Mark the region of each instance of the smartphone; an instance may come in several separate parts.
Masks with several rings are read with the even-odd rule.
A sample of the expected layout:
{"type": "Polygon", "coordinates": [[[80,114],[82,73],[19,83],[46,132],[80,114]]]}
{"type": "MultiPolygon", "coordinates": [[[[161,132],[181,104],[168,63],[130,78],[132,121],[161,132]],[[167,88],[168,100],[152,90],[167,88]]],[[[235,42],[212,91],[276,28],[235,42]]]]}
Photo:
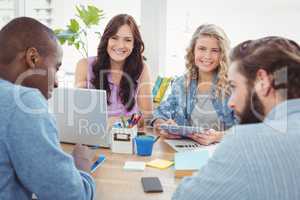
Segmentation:
{"type": "Polygon", "coordinates": [[[143,186],[144,192],[149,193],[163,192],[163,189],[160,181],[158,177],[142,177],[141,180],[143,186]]]}
{"type": "Polygon", "coordinates": [[[99,155],[98,159],[97,159],[93,165],[91,167],[91,173],[93,173],[100,165],[101,167],[101,165],[105,160],[105,156],[103,155],[99,155]]]}

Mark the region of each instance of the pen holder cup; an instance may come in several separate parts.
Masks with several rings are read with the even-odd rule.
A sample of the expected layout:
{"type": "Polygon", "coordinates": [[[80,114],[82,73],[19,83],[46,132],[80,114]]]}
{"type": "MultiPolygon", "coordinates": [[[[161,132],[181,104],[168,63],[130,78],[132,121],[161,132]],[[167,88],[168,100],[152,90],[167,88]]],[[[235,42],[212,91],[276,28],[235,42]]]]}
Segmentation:
{"type": "Polygon", "coordinates": [[[136,147],[136,151],[137,155],[142,156],[151,156],[152,154],[153,145],[155,141],[155,138],[152,136],[147,136],[143,135],[145,136],[136,136],[134,139],[136,147]]]}
{"type": "Polygon", "coordinates": [[[137,133],[137,126],[135,126],[131,128],[124,128],[114,127],[112,128],[110,133],[111,135],[111,149],[113,153],[132,154],[134,154],[134,138],[136,137],[137,133]]]}

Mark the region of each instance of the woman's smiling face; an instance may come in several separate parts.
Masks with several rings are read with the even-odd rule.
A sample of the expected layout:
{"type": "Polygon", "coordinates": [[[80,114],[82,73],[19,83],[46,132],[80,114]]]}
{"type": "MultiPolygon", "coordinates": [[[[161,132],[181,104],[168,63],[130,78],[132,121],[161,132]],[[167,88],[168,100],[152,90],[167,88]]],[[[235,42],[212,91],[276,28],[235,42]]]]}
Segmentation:
{"type": "Polygon", "coordinates": [[[194,50],[195,64],[198,68],[200,72],[211,72],[215,70],[217,70],[216,69],[220,63],[221,51],[219,46],[219,42],[216,38],[209,36],[200,36],[196,41],[195,47],[194,50]]]}
{"type": "Polygon", "coordinates": [[[129,25],[125,24],[120,27],[117,33],[113,36],[109,38],[107,48],[107,52],[110,57],[111,61],[118,63],[124,63],[126,59],[131,53],[133,49],[134,45],[134,38],[131,30],[129,25]]]}

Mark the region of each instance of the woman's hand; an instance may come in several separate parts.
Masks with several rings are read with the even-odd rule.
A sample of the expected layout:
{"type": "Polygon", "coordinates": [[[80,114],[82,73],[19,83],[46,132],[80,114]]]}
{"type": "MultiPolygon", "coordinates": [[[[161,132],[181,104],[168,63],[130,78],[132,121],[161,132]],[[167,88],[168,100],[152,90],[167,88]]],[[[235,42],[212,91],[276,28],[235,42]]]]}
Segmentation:
{"type": "Polygon", "coordinates": [[[189,138],[197,142],[202,145],[207,145],[218,142],[223,138],[224,134],[224,132],[213,130],[215,129],[209,129],[202,133],[195,133],[188,135],[189,138]]]}
{"type": "Polygon", "coordinates": [[[166,120],[160,119],[156,119],[153,125],[155,133],[161,136],[163,136],[168,139],[178,139],[182,138],[182,137],[178,135],[172,134],[169,133],[164,130],[160,129],[160,126],[163,125],[177,125],[177,124],[174,120],[170,119],[166,120]]]}

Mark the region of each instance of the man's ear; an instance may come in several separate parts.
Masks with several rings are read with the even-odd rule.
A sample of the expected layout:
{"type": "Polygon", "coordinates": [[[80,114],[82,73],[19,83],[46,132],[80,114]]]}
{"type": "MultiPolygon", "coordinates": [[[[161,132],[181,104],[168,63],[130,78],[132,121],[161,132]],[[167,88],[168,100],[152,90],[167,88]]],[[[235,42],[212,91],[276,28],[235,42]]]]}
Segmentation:
{"type": "Polygon", "coordinates": [[[40,57],[40,56],[36,48],[32,47],[31,47],[27,49],[25,55],[25,61],[28,66],[33,69],[36,67],[36,63],[39,61],[40,57]]]}
{"type": "Polygon", "coordinates": [[[264,96],[268,96],[272,89],[272,76],[269,75],[266,70],[262,69],[259,69],[256,74],[256,89],[264,96]]]}

